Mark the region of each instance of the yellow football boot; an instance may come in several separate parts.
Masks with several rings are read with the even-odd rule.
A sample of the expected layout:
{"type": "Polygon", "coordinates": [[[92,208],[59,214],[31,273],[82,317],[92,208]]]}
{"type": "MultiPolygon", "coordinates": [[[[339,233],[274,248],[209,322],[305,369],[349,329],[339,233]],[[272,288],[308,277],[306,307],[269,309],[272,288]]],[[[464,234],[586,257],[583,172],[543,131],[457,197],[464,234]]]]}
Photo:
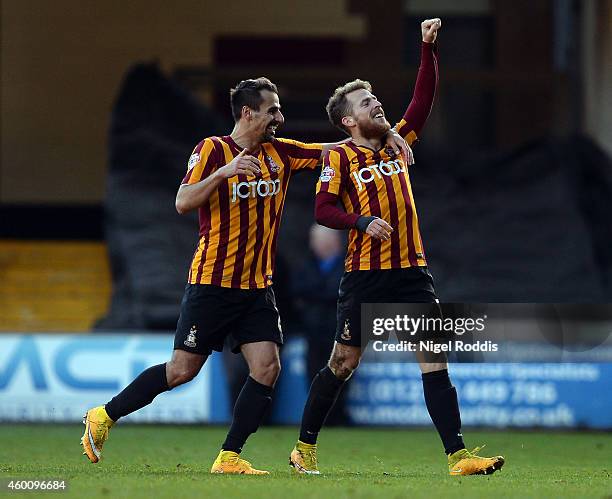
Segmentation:
{"type": "Polygon", "coordinates": [[[213,464],[211,469],[211,473],[230,474],[262,475],[268,475],[269,471],[258,470],[252,467],[252,466],[248,461],[241,459],[237,453],[232,451],[227,451],[221,450],[213,464]]]}
{"type": "Polygon", "coordinates": [[[96,463],[100,460],[103,446],[108,437],[109,430],[113,426],[114,422],[107,414],[103,405],[89,410],[83,418],[83,424],[85,424],[85,431],[80,443],[84,449],[83,454],[87,456],[92,463],[96,463]]]}
{"type": "Polygon", "coordinates": [[[317,467],[317,445],[304,443],[298,440],[290,456],[289,461],[290,466],[292,466],[297,473],[318,475],[320,473],[317,467]]]}
{"type": "Polygon", "coordinates": [[[449,474],[453,476],[470,475],[489,475],[502,468],[505,462],[505,458],[501,456],[489,457],[483,457],[476,455],[484,446],[477,447],[470,452],[466,449],[462,449],[448,456],[449,470],[449,474]]]}

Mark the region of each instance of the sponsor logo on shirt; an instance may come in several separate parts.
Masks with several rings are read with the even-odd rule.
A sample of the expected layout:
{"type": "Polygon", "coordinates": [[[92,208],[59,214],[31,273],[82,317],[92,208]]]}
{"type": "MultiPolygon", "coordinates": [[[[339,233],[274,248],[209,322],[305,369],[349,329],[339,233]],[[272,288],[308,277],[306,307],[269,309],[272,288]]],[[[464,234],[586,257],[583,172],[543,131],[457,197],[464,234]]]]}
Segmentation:
{"type": "Polygon", "coordinates": [[[368,184],[377,178],[382,179],[383,175],[389,177],[406,171],[405,168],[400,160],[394,160],[386,162],[384,161],[374,165],[364,167],[352,173],[355,179],[359,192],[364,188],[364,184],[368,184]]]}
{"type": "Polygon", "coordinates": [[[272,180],[265,180],[261,179],[258,181],[241,182],[237,183],[235,181],[232,185],[232,203],[238,201],[238,199],[255,198],[256,196],[265,197],[269,197],[274,196],[280,192],[280,179],[272,180]]]}

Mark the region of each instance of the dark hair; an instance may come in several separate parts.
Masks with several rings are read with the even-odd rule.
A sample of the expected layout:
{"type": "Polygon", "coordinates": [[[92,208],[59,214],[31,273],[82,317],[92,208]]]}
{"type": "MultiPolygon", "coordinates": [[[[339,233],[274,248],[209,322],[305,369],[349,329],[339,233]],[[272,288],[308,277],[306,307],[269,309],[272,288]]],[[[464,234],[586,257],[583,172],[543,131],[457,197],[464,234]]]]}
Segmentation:
{"type": "Polygon", "coordinates": [[[352,110],[346,96],[347,94],[360,89],[364,89],[371,92],[372,88],[370,82],[356,79],[341,86],[335,89],[327,104],[326,108],[330,122],[344,132],[348,134],[348,131],[342,123],[342,118],[350,114],[352,110]]]}
{"type": "Polygon", "coordinates": [[[258,111],[263,99],[260,92],[262,90],[267,90],[278,94],[277,86],[267,78],[263,77],[253,79],[244,80],[237,84],[236,87],[230,90],[230,100],[233,118],[237,121],[240,119],[243,106],[247,106],[253,110],[258,111]]]}

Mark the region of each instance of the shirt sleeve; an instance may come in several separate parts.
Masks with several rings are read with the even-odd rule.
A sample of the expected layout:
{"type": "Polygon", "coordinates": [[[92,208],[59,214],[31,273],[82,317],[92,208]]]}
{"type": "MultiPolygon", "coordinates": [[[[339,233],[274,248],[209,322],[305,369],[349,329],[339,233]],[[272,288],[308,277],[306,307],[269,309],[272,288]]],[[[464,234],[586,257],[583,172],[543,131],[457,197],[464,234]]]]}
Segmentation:
{"type": "Polygon", "coordinates": [[[194,184],[206,178],[214,171],[217,166],[214,142],[211,138],[206,138],[195,147],[188,161],[186,174],[182,181],[182,184],[194,184]]]}
{"type": "Polygon", "coordinates": [[[400,122],[396,124],[395,128],[400,135],[406,140],[409,145],[415,142],[429,115],[432,108],[437,87],[438,81],[438,74],[437,51],[436,44],[423,42],[421,48],[421,61],[417,76],[413,97],[400,122]]]}
{"type": "Polygon", "coordinates": [[[319,165],[324,145],[315,143],[309,144],[289,139],[277,139],[282,145],[284,151],[289,158],[290,170],[314,169],[319,165]]]}
{"type": "Polygon", "coordinates": [[[340,153],[334,150],[329,150],[325,155],[323,162],[323,167],[317,183],[316,190],[317,194],[320,192],[326,192],[337,195],[341,195],[344,187],[346,173],[342,167],[340,153]]]}
{"type": "Polygon", "coordinates": [[[317,191],[315,205],[315,218],[319,224],[335,229],[342,229],[353,228],[360,215],[357,213],[347,213],[337,205],[344,191],[348,173],[348,165],[342,163],[342,158],[339,152],[335,150],[330,150],[325,155],[323,162],[323,166],[316,190],[317,191]]]}
{"type": "Polygon", "coordinates": [[[354,228],[360,216],[358,213],[347,213],[338,207],[339,195],[321,191],[317,193],[315,201],[315,220],[321,225],[334,229],[345,229],[354,228]]]}

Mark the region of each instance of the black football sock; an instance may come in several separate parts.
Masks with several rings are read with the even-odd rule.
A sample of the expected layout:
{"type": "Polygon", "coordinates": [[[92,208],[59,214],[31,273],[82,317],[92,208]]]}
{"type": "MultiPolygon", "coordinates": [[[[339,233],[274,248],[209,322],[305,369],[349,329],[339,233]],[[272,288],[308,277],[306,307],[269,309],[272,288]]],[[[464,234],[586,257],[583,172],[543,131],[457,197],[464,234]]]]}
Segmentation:
{"type": "Polygon", "coordinates": [[[452,385],[448,373],[448,369],[422,374],[424,396],[427,408],[431,418],[440,436],[444,446],[446,454],[451,454],[465,447],[462,439],[460,414],[456,390],[452,385]]]}
{"type": "Polygon", "coordinates": [[[338,379],[327,365],[326,367],[317,373],[313,379],[304,409],[301,426],[299,440],[305,443],[312,444],[316,443],[318,435],[344,384],[345,380],[338,379]]]}
{"type": "Polygon", "coordinates": [[[109,402],[105,405],[106,412],[111,419],[115,421],[151,403],[156,396],[161,393],[169,390],[166,374],[166,363],[154,366],[145,370],[136,378],[122,391],[109,402]]]}
{"type": "Polygon", "coordinates": [[[225,441],[222,446],[223,451],[231,451],[240,453],[244,444],[249,436],[257,431],[270,404],[273,388],[259,383],[249,375],[235,403],[232,423],[225,441]]]}

